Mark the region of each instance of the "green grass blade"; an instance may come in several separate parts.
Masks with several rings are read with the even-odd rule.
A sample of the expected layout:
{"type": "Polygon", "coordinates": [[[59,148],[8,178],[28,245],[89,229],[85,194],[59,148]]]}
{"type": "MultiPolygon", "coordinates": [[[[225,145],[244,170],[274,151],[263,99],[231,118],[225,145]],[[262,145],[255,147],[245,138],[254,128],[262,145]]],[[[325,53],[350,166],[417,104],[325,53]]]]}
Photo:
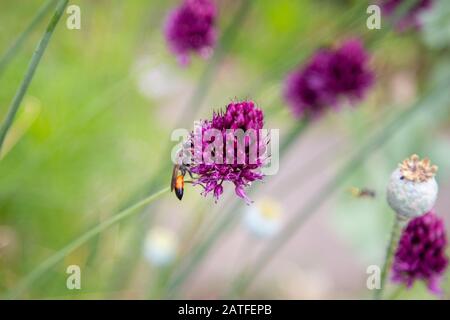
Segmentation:
{"type": "MultiPolygon", "coordinates": [[[[212,57],[199,79],[194,92],[181,113],[177,116],[176,123],[176,127],[180,126],[186,121],[193,120],[192,118],[200,108],[209,91],[218,68],[237,37],[238,33],[251,9],[252,1],[242,0],[232,20],[224,30],[212,57]]],[[[159,165],[155,176],[141,188],[134,193],[126,203],[132,202],[144,192],[148,190],[154,190],[165,181],[168,183],[170,176],[172,163],[163,158],[163,162],[159,165]]],[[[120,260],[117,268],[118,272],[115,272],[112,280],[111,290],[116,291],[122,288],[127,279],[125,272],[132,268],[138,257],[138,253],[130,253],[125,260],[120,260]]],[[[138,246],[142,242],[144,235],[136,231],[135,236],[131,241],[133,246],[138,246]]],[[[167,155],[168,159],[172,146],[169,142],[161,153],[163,155],[167,155]]],[[[150,221],[136,227],[141,229],[146,225],[150,224],[150,221]]]]}
{"type": "MultiPolygon", "coordinates": [[[[341,185],[349,178],[356,168],[358,168],[370,155],[382,146],[420,110],[427,106],[427,103],[438,95],[443,93],[447,95],[450,94],[444,90],[450,84],[448,80],[432,90],[429,94],[417,102],[410,108],[403,111],[381,129],[379,133],[370,139],[362,146],[361,146],[349,160],[325,186],[319,191],[315,195],[291,221],[287,225],[277,238],[273,239],[268,246],[260,254],[251,268],[245,272],[245,275],[238,285],[238,289],[233,292],[241,293],[246,290],[257,276],[269,263],[276,254],[283,246],[298,230],[321,206],[337,189],[341,185]]],[[[427,107],[427,112],[432,112],[427,107]]]]}
{"type": "Polygon", "coordinates": [[[9,63],[15,55],[20,49],[22,45],[31,33],[41,21],[56,2],[56,0],[47,0],[47,2],[41,7],[32,20],[25,30],[17,37],[13,43],[7,50],[0,59],[0,75],[3,73],[9,63]]]}
{"type": "Polygon", "coordinates": [[[24,78],[11,104],[5,119],[0,128],[0,151],[3,144],[7,133],[12,124],[16,114],[32,80],[38,65],[47,47],[51,37],[61,17],[68,2],[68,0],[59,0],[56,10],[42,38],[38,44],[32,57],[24,78]]]}
{"type": "Polygon", "coordinates": [[[139,210],[151,203],[165,193],[169,191],[169,186],[153,194],[131,206],[112,216],[108,219],[102,222],[71,242],[66,246],[58,251],[38,266],[19,283],[19,285],[9,292],[6,298],[13,299],[18,297],[34,282],[50,269],[72,252],[106,229],[118,223],[128,217],[141,211],[139,210]]]}
{"type": "Polygon", "coordinates": [[[394,224],[391,231],[390,240],[386,250],[384,263],[381,274],[381,278],[380,289],[374,291],[374,299],[378,300],[382,298],[385,287],[386,280],[390,270],[395,249],[400,237],[401,228],[401,224],[397,216],[394,219],[394,224]]]}
{"type": "MultiPolygon", "coordinates": [[[[187,279],[195,270],[211,247],[217,240],[226,231],[236,222],[240,212],[239,209],[241,202],[239,198],[223,216],[222,220],[218,222],[214,228],[196,248],[185,265],[171,280],[167,287],[166,295],[172,298],[176,291],[187,279]]],[[[292,129],[280,147],[280,157],[282,157],[292,144],[299,139],[299,138],[306,130],[309,127],[310,121],[304,120],[298,122],[292,129]]],[[[256,191],[257,184],[251,190],[252,193],[256,191]]]]}

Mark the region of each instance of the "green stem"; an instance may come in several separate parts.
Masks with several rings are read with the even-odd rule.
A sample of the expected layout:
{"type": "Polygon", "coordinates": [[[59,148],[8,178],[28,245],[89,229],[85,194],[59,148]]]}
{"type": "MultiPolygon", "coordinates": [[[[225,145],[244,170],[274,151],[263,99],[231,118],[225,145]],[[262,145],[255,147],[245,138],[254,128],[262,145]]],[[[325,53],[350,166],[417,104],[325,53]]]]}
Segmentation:
{"type": "Polygon", "coordinates": [[[289,133],[280,146],[280,157],[286,153],[286,152],[293,143],[298,140],[298,139],[305,131],[309,126],[311,122],[306,117],[296,123],[289,133]]]}
{"type": "Polygon", "coordinates": [[[388,298],[388,300],[397,300],[397,299],[403,291],[404,291],[405,287],[404,285],[399,285],[391,294],[388,298]]]}
{"type": "Polygon", "coordinates": [[[165,193],[169,191],[169,187],[167,187],[153,194],[107,219],[83,234],[58,251],[38,266],[19,283],[20,284],[8,293],[7,298],[12,299],[19,297],[30,285],[69,254],[103,231],[130,216],[136,213],[141,209],[152,202],[165,193]]]}
{"type": "MultiPolygon", "coordinates": [[[[211,59],[202,73],[194,92],[188,101],[182,112],[177,116],[176,125],[175,127],[179,127],[186,121],[192,118],[192,114],[197,113],[201,106],[203,101],[207,95],[213,82],[212,79],[217,71],[219,66],[223,60],[224,56],[231,47],[243,23],[251,8],[252,1],[246,0],[241,0],[240,5],[233,19],[224,31],[218,42],[217,46],[211,59]]],[[[158,170],[154,171],[157,173],[157,179],[153,179],[143,187],[144,192],[148,190],[153,190],[161,184],[165,178],[169,178],[168,175],[171,171],[171,167],[173,164],[169,161],[171,148],[173,147],[170,142],[160,154],[167,155],[167,158],[163,158],[158,170]]],[[[142,192],[143,191],[138,191],[138,197],[142,192]]]]}
{"type": "Polygon", "coordinates": [[[276,254],[283,246],[314,213],[318,210],[328,197],[334,193],[369,156],[383,145],[414,115],[420,110],[426,109],[428,113],[431,112],[429,102],[433,100],[439,93],[448,95],[445,89],[449,84],[450,79],[446,79],[441,85],[437,86],[434,90],[421,100],[416,102],[412,107],[402,112],[391,121],[376,135],[365,144],[361,146],[345,165],[339,170],[332,180],[321,189],[315,195],[291,221],[287,225],[278,236],[270,242],[269,246],[265,248],[258,257],[252,267],[241,282],[237,291],[241,293],[246,290],[257,276],[269,263],[276,254]]]}
{"type": "Polygon", "coordinates": [[[14,42],[8,49],[0,59],[0,75],[3,73],[6,67],[11,60],[15,55],[29,35],[45,16],[51,7],[55,4],[56,0],[47,0],[47,2],[41,7],[32,20],[25,30],[18,36],[14,42]]]}
{"type": "Polygon", "coordinates": [[[348,30],[352,30],[352,28],[365,23],[367,3],[364,1],[360,1],[349,10],[346,10],[345,14],[340,15],[337,21],[333,24],[328,25],[329,29],[321,32],[322,36],[318,36],[315,32],[311,32],[309,37],[303,37],[293,46],[292,40],[289,40],[287,46],[283,48],[282,54],[272,61],[270,70],[262,73],[257,80],[247,91],[250,93],[261,91],[261,87],[274,80],[279,81],[279,78],[284,74],[310,56],[312,52],[311,45],[314,47],[317,43],[323,45],[335,40],[342,33],[341,29],[345,27],[348,30]]]}
{"type": "Polygon", "coordinates": [[[240,28],[241,28],[244,21],[250,10],[253,1],[249,0],[241,0],[240,6],[229,25],[225,30],[218,43],[210,62],[202,75],[194,93],[189,101],[188,106],[185,110],[184,116],[180,118],[182,122],[186,119],[183,118],[189,118],[193,108],[199,109],[207,95],[213,82],[212,80],[218,68],[227,52],[230,48],[236,37],[240,28]]]}
{"type": "MultiPolygon", "coordinates": [[[[168,286],[168,294],[169,296],[173,294],[175,289],[181,285],[193,270],[195,266],[199,264],[201,259],[206,255],[209,249],[224,231],[229,228],[238,217],[238,205],[229,206],[231,213],[223,213],[222,222],[218,222],[216,227],[210,234],[205,241],[199,244],[194,252],[190,257],[184,268],[182,267],[178,276],[176,275],[173,280],[168,286]]],[[[280,148],[280,154],[283,154],[283,151],[287,149],[295,139],[307,126],[308,121],[304,121],[299,123],[283,142],[280,148]]],[[[355,7],[349,16],[353,18],[353,14],[360,11],[362,8],[366,8],[361,1],[361,4],[355,7]]],[[[348,23],[347,18],[340,20],[339,26],[344,23],[348,23]]],[[[352,22],[356,22],[354,18],[352,22]]]]}
{"type": "Polygon", "coordinates": [[[8,130],[11,126],[25,94],[33,78],[34,74],[52,35],[61,17],[68,2],[68,0],[59,0],[56,10],[42,38],[38,44],[32,57],[28,68],[24,78],[11,104],[6,117],[0,128],[0,152],[8,130]]]}
{"type": "Polygon", "coordinates": [[[390,269],[395,248],[399,238],[400,234],[400,221],[396,216],[395,219],[394,224],[391,231],[389,243],[386,250],[385,257],[381,274],[380,289],[374,291],[374,299],[378,300],[382,298],[382,294],[384,290],[387,277],[390,269]]]}
{"type": "MultiPolygon", "coordinates": [[[[223,215],[222,222],[219,222],[207,238],[197,246],[195,251],[191,254],[190,258],[186,264],[173,279],[168,285],[168,291],[167,296],[172,297],[175,293],[177,288],[182,285],[203,259],[213,245],[217,240],[237,219],[239,211],[237,205],[230,206],[231,213],[223,215]]],[[[341,183],[339,180],[345,180],[347,174],[344,174],[336,177],[336,180],[331,182],[325,189],[325,193],[320,192],[310,204],[311,212],[313,212],[320,206],[315,207],[320,202],[321,194],[328,194],[335,190],[341,183]]],[[[287,138],[285,143],[280,147],[280,155],[285,151],[281,149],[287,149],[295,139],[297,129],[299,134],[308,126],[301,122],[287,138]]],[[[353,166],[358,164],[359,157],[363,158],[361,154],[356,156],[345,169],[350,173],[354,170],[353,166]]],[[[247,286],[248,279],[244,278],[241,283],[243,289],[247,286]]],[[[381,145],[384,143],[379,139],[374,139],[375,142],[381,145]]],[[[303,218],[299,218],[295,223],[301,225],[303,218]]],[[[390,129],[394,128],[395,121],[391,124],[390,129]]],[[[388,134],[380,138],[387,140],[388,134]]],[[[302,214],[301,217],[307,218],[308,214],[302,214]]],[[[363,147],[362,153],[366,152],[363,147]]],[[[404,10],[403,7],[399,11],[404,10]]]]}
{"type": "MultiPolygon", "coordinates": [[[[213,83],[212,79],[217,71],[227,52],[231,47],[242,25],[250,11],[253,1],[247,0],[241,0],[240,6],[238,7],[237,11],[229,25],[227,26],[219,40],[218,44],[210,61],[201,76],[194,92],[181,113],[177,116],[176,127],[181,126],[183,122],[188,121],[198,111],[210,88],[213,83]]],[[[134,194],[130,198],[125,204],[132,202],[148,190],[153,190],[167,179],[169,179],[168,175],[171,171],[170,152],[173,145],[169,144],[160,152],[164,156],[161,163],[156,171],[156,176],[146,183],[134,194]]],[[[120,260],[118,271],[113,273],[112,288],[114,291],[120,289],[127,280],[126,274],[139,257],[138,253],[129,253],[133,256],[127,256],[126,260],[120,260]]],[[[137,232],[131,241],[133,246],[139,246],[143,238],[143,232],[137,232]]],[[[147,221],[136,227],[141,228],[149,224],[147,221]]]]}
{"type": "Polygon", "coordinates": [[[385,22],[386,26],[382,26],[381,30],[374,31],[370,31],[371,35],[367,42],[368,48],[375,48],[379,43],[382,39],[394,31],[397,26],[399,21],[416,5],[419,0],[406,0],[401,3],[394,11],[390,16],[386,17],[385,22]]]}
{"type": "MultiPolygon", "coordinates": [[[[223,213],[223,217],[221,221],[217,222],[215,227],[199,245],[195,247],[194,252],[190,253],[188,260],[178,273],[169,283],[167,289],[167,296],[172,297],[176,291],[187,279],[193,272],[203,259],[217,240],[237,221],[240,213],[239,208],[241,204],[241,200],[237,199],[234,204],[228,207],[229,209],[227,212],[223,213]]],[[[309,121],[305,119],[297,123],[283,142],[280,148],[280,158],[282,157],[292,144],[295,141],[303,134],[308,127],[309,121]]],[[[249,193],[254,193],[257,187],[255,184],[249,193]]]]}

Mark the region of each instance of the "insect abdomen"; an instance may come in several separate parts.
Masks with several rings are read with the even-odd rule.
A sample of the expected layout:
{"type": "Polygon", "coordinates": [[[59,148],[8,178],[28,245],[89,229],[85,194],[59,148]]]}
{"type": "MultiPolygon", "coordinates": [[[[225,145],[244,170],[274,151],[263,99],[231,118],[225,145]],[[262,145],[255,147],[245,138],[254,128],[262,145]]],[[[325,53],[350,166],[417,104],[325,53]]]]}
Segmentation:
{"type": "Polygon", "coordinates": [[[184,190],[184,178],[182,175],[178,175],[175,182],[175,193],[178,199],[181,200],[183,196],[184,190]]]}

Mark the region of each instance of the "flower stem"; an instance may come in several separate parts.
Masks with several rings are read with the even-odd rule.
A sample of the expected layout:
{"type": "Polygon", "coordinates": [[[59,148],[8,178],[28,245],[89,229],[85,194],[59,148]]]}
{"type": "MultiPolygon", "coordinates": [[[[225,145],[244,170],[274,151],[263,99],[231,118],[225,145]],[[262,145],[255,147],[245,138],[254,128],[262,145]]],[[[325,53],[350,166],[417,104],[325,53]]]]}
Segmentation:
{"type": "MultiPolygon", "coordinates": [[[[238,219],[240,211],[239,210],[241,203],[239,198],[233,205],[229,206],[227,212],[224,212],[222,220],[217,222],[211,233],[208,234],[198,246],[195,246],[194,252],[190,253],[189,257],[186,263],[168,284],[167,289],[167,296],[172,297],[175,293],[177,288],[179,288],[195,270],[195,269],[200,263],[209,251],[209,250],[217,241],[238,219]]],[[[292,144],[295,141],[303,134],[308,127],[309,122],[308,120],[304,120],[297,123],[280,146],[280,157],[282,157],[292,144]]],[[[255,192],[257,185],[256,185],[251,189],[251,193],[255,192]]]]}
{"type": "Polygon", "coordinates": [[[397,300],[397,299],[402,292],[404,291],[405,287],[404,285],[399,285],[391,294],[388,298],[388,300],[397,300]]]}
{"type": "Polygon", "coordinates": [[[378,300],[382,298],[382,294],[384,290],[387,277],[390,269],[395,248],[399,238],[400,232],[400,222],[397,216],[396,217],[391,231],[389,243],[386,250],[385,257],[381,274],[380,289],[374,291],[374,299],[378,300]]]}
{"type": "Polygon", "coordinates": [[[131,206],[123,210],[107,219],[83,234],[58,251],[38,266],[19,283],[20,284],[8,293],[7,298],[12,299],[19,297],[30,285],[69,254],[103,231],[130,216],[136,213],[145,206],[149,204],[170,190],[168,186],[131,206]]]}
{"type": "Polygon", "coordinates": [[[34,74],[52,35],[61,17],[68,2],[68,0],[59,0],[56,10],[42,38],[38,44],[32,57],[24,78],[11,104],[6,117],[0,128],[0,152],[8,130],[11,126],[25,94],[33,78],[34,74]]]}
{"type": "MultiPolygon", "coordinates": [[[[235,40],[242,25],[250,11],[253,1],[245,0],[241,0],[240,4],[230,24],[227,26],[219,40],[218,44],[210,61],[203,72],[197,84],[194,92],[184,108],[177,117],[176,122],[176,127],[181,126],[185,121],[189,121],[195,113],[199,110],[213,83],[212,79],[216,73],[223,59],[235,40]]],[[[155,190],[165,179],[169,179],[168,175],[171,171],[170,153],[172,146],[170,143],[165,146],[161,152],[162,156],[162,161],[151,180],[147,182],[132,195],[126,204],[132,202],[148,190],[155,190]]],[[[138,254],[130,253],[125,260],[119,261],[119,267],[113,275],[111,283],[112,290],[115,291],[123,287],[128,278],[126,273],[129,273],[129,269],[137,262],[138,254]]],[[[133,247],[140,245],[143,239],[143,232],[135,232],[135,236],[131,240],[133,247]]],[[[151,222],[147,221],[142,224],[137,226],[137,228],[144,228],[151,222]]]]}
{"type": "Polygon", "coordinates": [[[47,2],[41,7],[32,20],[25,30],[16,38],[14,42],[3,55],[0,59],[0,76],[4,72],[5,68],[20,48],[26,39],[33,30],[40,22],[45,16],[51,7],[55,4],[56,0],[47,0],[47,2]]]}
{"type": "Polygon", "coordinates": [[[400,128],[420,110],[426,110],[430,113],[431,101],[439,101],[438,94],[445,94],[447,98],[449,93],[444,90],[449,84],[449,77],[444,82],[437,86],[427,95],[417,102],[410,108],[401,112],[375,135],[359,148],[349,160],[325,186],[315,194],[315,195],[291,221],[287,224],[278,237],[274,238],[270,243],[260,254],[251,268],[245,274],[239,284],[238,292],[243,293],[251,284],[257,276],[269,263],[276,254],[283,246],[304,224],[321,206],[338,188],[341,184],[345,182],[358,167],[374,152],[387,142],[400,128]]]}

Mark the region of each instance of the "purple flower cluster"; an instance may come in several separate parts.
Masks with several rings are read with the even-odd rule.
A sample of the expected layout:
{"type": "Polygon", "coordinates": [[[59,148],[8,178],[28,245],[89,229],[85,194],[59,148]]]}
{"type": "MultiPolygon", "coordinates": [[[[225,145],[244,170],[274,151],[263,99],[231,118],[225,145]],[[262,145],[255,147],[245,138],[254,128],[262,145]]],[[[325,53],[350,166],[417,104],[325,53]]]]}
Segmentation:
{"type": "Polygon", "coordinates": [[[165,36],[171,51],[176,54],[181,64],[188,64],[190,60],[190,54],[193,52],[205,57],[209,56],[216,41],[216,36],[215,23],[217,11],[214,3],[209,0],[184,0],[183,4],[171,11],[167,19],[165,27],[165,36]]]}
{"type": "Polygon", "coordinates": [[[300,117],[317,117],[321,115],[330,107],[337,108],[341,99],[345,99],[350,102],[355,102],[362,99],[367,91],[374,82],[374,75],[369,66],[369,56],[362,44],[358,39],[350,39],[343,43],[340,47],[335,50],[329,49],[321,49],[317,51],[308,63],[297,70],[288,75],[285,82],[284,93],[285,99],[291,108],[295,116],[300,117]]]}
{"type": "MultiPolygon", "coordinates": [[[[411,28],[420,28],[421,24],[419,17],[422,12],[429,9],[433,4],[433,0],[418,0],[416,4],[402,17],[399,20],[396,24],[397,29],[400,31],[404,31],[411,28]]],[[[403,4],[404,0],[381,0],[381,5],[383,12],[387,15],[393,15],[396,10],[403,4]]]]}
{"type": "Polygon", "coordinates": [[[263,128],[264,118],[262,110],[256,107],[254,101],[242,101],[231,103],[227,106],[225,112],[214,113],[212,120],[208,121],[203,121],[200,128],[202,132],[201,150],[204,156],[209,152],[207,146],[211,141],[202,134],[211,129],[219,130],[225,142],[228,135],[238,129],[245,131],[252,129],[257,132],[256,140],[258,145],[258,154],[256,159],[253,163],[249,161],[249,149],[251,141],[245,137],[245,148],[243,149],[245,159],[245,163],[239,163],[237,160],[240,155],[237,146],[237,137],[232,137],[233,148],[226,150],[224,142],[223,160],[227,157],[226,152],[231,153],[232,163],[222,162],[224,163],[210,163],[204,162],[197,164],[193,164],[190,169],[196,175],[195,184],[199,184],[203,186],[205,196],[211,192],[217,200],[223,192],[223,182],[227,181],[232,182],[235,186],[235,194],[249,202],[244,189],[254,181],[258,180],[262,180],[263,176],[259,169],[265,164],[261,153],[266,150],[261,146],[267,142],[260,135],[258,131],[263,128]]]}
{"type": "Polygon", "coordinates": [[[392,280],[395,282],[404,283],[407,287],[411,287],[415,280],[421,280],[425,281],[432,292],[437,294],[440,293],[439,283],[442,275],[447,267],[448,259],[445,254],[447,240],[443,220],[432,211],[410,221],[402,233],[394,259],[392,270],[393,274],[392,280]]]}

